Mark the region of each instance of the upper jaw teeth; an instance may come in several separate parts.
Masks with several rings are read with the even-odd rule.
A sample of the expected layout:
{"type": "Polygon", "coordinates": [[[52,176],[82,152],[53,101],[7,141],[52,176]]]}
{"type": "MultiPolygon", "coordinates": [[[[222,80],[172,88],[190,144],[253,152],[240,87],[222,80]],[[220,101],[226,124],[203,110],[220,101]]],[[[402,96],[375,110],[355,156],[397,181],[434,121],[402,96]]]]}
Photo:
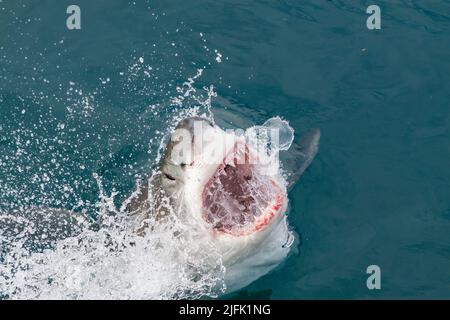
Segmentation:
{"type": "Polygon", "coordinates": [[[227,161],[226,164],[227,165],[234,167],[237,165],[235,163],[232,159],[231,161],[227,161]]]}

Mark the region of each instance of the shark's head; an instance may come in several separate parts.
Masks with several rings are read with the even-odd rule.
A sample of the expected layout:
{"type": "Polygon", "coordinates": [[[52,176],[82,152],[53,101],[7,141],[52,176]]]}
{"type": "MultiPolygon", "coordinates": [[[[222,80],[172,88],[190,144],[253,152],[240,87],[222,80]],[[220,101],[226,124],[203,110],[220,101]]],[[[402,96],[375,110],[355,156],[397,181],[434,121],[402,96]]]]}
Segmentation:
{"type": "MultiPolygon", "coordinates": [[[[197,248],[203,243],[213,244],[222,257],[223,264],[226,268],[225,281],[229,292],[245,286],[276,267],[288,255],[293,238],[288,228],[285,212],[287,207],[287,194],[285,181],[278,170],[278,157],[273,170],[273,163],[267,160],[260,150],[256,150],[253,142],[249,143],[243,131],[225,131],[207,119],[199,117],[188,117],[179,122],[170,136],[159,170],[152,182],[146,185],[151,189],[143,189],[129,205],[129,210],[136,213],[149,212],[157,218],[175,214],[178,221],[186,222],[186,236],[195,239],[197,248]],[[151,195],[153,205],[145,205],[147,197],[151,195]],[[154,208],[149,211],[144,208],[154,208]]],[[[301,139],[295,146],[291,146],[287,160],[296,170],[291,177],[290,185],[299,178],[317,153],[320,136],[320,130],[313,129],[301,139]]],[[[149,225],[142,222],[138,231],[145,233],[149,225]]],[[[144,214],[144,221],[148,215],[144,214]]]]}
{"type": "Polygon", "coordinates": [[[210,230],[217,237],[223,236],[230,237],[245,237],[259,232],[268,227],[281,216],[286,207],[287,200],[284,186],[277,175],[272,174],[267,168],[267,164],[252,146],[247,143],[245,137],[233,131],[225,131],[205,118],[191,117],[179,122],[168,144],[161,168],[161,185],[166,195],[174,199],[185,218],[190,219],[210,230]]]}

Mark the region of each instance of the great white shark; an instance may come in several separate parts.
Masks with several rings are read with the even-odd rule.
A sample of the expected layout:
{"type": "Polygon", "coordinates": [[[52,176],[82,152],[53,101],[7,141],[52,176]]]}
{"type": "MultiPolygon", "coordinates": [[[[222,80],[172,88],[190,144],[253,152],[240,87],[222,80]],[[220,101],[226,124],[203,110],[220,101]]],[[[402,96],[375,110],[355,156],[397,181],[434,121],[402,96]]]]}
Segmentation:
{"type": "MultiPolygon", "coordinates": [[[[157,171],[148,176],[138,189],[124,204],[131,230],[135,234],[143,236],[152,230],[152,223],[170,223],[172,217],[186,225],[185,232],[195,235],[195,241],[201,250],[209,250],[212,244],[221,257],[225,272],[226,293],[232,292],[244,287],[277,267],[287,257],[294,237],[287,224],[288,193],[309,166],[318,152],[321,131],[312,128],[286,151],[292,172],[287,181],[278,169],[279,163],[263,161],[266,157],[243,136],[234,131],[226,131],[208,119],[200,117],[187,117],[179,122],[171,133],[157,171]]],[[[24,231],[27,225],[18,223],[22,219],[33,220],[36,228],[29,241],[49,245],[54,240],[60,240],[79,233],[89,224],[81,217],[70,210],[37,208],[30,211],[13,213],[13,222],[0,216],[0,236],[24,231]],[[39,235],[46,233],[45,239],[39,235]]]]}
{"type": "Polygon", "coordinates": [[[288,227],[286,212],[288,208],[288,190],[293,187],[313,160],[318,151],[321,132],[317,129],[310,130],[293,147],[295,170],[290,177],[290,181],[286,181],[278,169],[279,163],[271,163],[263,160],[264,155],[241,135],[233,131],[226,131],[206,118],[198,117],[189,117],[180,121],[171,136],[160,164],[160,169],[145,186],[127,207],[130,213],[139,222],[137,232],[144,233],[150,230],[145,221],[153,214],[159,220],[164,220],[167,215],[175,215],[199,236],[198,243],[212,243],[221,255],[226,269],[225,276],[226,292],[231,292],[242,288],[275,268],[288,255],[293,236],[288,227]]]}

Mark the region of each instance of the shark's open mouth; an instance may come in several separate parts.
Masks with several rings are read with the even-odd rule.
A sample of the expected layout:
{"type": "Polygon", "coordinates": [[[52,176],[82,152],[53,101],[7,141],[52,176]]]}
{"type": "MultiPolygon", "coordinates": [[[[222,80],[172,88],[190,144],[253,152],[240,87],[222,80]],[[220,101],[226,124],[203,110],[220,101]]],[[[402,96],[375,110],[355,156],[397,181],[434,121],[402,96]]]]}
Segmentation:
{"type": "Polygon", "coordinates": [[[233,149],[225,158],[205,187],[202,195],[203,203],[203,218],[212,225],[213,229],[236,236],[248,235],[263,228],[278,214],[282,207],[285,195],[276,181],[271,177],[262,173],[250,151],[247,145],[243,143],[236,143],[233,149]]]}

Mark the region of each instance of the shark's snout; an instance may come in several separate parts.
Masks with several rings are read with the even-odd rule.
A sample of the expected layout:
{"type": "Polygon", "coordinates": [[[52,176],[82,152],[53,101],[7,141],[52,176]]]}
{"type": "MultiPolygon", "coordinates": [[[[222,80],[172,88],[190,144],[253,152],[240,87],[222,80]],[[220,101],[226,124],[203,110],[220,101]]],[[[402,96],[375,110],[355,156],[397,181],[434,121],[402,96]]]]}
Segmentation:
{"type": "Polygon", "coordinates": [[[209,120],[207,118],[195,116],[193,117],[189,117],[182,120],[177,124],[176,129],[182,129],[186,130],[193,135],[194,135],[195,124],[196,125],[202,124],[202,125],[214,127],[213,123],[209,120]]]}
{"type": "Polygon", "coordinates": [[[209,129],[214,129],[213,123],[208,119],[201,117],[188,117],[180,121],[171,135],[161,167],[162,179],[162,184],[168,195],[178,193],[187,179],[187,169],[192,167],[196,157],[202,154],[198,154],[208,142],[207,137],[211,135],[209,129]]]}

